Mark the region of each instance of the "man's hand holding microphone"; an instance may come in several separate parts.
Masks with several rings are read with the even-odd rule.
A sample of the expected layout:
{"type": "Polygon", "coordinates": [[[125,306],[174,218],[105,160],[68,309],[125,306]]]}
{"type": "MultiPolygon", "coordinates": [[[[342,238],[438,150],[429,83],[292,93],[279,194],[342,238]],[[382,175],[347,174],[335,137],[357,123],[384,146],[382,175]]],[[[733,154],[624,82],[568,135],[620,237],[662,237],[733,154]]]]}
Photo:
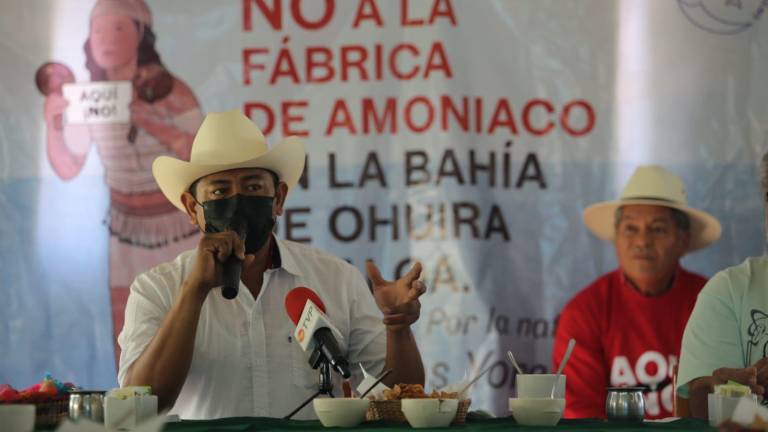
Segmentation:
{"type": "Polygon", "coordinates": [[[198,252],[192,269],[185,283],[185,289],[191,290],[203,301],[211,289],[222,286],[225,274],[224,265],[229,259],[237,259],[242,267],[246,268],[255,260],[255,255],[245,253],[245,245],[241,237],[235,231],[226,231],[218,233],[204,233],[198,246],[198,252]]]}

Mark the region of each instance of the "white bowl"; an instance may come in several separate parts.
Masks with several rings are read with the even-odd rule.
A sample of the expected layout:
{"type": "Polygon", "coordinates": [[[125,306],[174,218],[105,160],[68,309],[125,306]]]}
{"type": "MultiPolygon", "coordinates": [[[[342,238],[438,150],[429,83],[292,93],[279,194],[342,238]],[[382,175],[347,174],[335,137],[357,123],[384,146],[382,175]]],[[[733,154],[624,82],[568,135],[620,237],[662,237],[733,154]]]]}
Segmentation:
{"type": "Polygon", "coordinates": [[[565,399],[559,398],[509,398],[509,408],[518,424],[529,426],[553,426],[557,424],[561,418],[565,407],[565,399]]]}
{"type": "MultiPolygon", "coordinates": [[[[516,374],[515,379],[518,398],[547,398],[551,397],[551,392],[556,375],[554,374],[516,374]]],[[[555,398],[565,398],[566,375],[561,374],[557,383],[554,395],[555,398]]]]}
{"type": "Polygon", "coordinates": [[[401,404],[401,410],[411,426],[415,428],[440,427],[448,427],[455,417],[459,403],[459,399],[442,399],[427,398],[423,399],[402,399],[401,404]]]}
{"type": "Polygon", "coordinates": [[[353,427],[358,425],[363,421],[370,403],[367,399],[351,398],[317,398],[313,400],[314,410],[323,426],[328,427],[353,427]]]}
{"type": "Polygon", "coordinates": [[[7,432],[31,432],[34,430],[36,410],[35,404],[0,404],[0,430],[7,432]]]}

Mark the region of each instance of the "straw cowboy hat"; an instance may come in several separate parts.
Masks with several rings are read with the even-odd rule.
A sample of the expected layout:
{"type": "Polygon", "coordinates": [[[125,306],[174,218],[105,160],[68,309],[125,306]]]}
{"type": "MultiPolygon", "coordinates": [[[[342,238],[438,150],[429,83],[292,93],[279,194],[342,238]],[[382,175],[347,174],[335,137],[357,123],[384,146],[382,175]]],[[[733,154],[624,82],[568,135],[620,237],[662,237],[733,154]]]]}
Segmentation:
{"type": "Polygon", "coordinates": [[[640,166],[634,173],[626,185],[618,201],[610,201],[594,204],[586,208],[583,213],[583,219],[586,226],[598,237],[604,240],[613,241],[615,232],[615,210],[621,206],[638,204],[664,206],[684,212],[690,218],[690,241],[688,252],[700,249],[719,239],[721,232],[721,226],[717,219],[708,213],[689,207],[687,201],[684,185],[679,177],[665,169],[657,166],[640,166]]]}
{"type": "Polygon", "coordinates": [[[152,171],[158,185],[168,200],[180,210],[185,211],[180,198],[195,180],[214,173],[239,168],[262,168],[275,172],[281,181],[285,182],[290,190],[298,181],[303,171],[305,160],[305,149],[302,140],[294,136],[288,137],[269,150],[262,131],[248,118],[237,109],[226,112],[213,112],[206,116],[194,139],[189,162],[167,156],[160,156],[153,162],[152,171]]]}

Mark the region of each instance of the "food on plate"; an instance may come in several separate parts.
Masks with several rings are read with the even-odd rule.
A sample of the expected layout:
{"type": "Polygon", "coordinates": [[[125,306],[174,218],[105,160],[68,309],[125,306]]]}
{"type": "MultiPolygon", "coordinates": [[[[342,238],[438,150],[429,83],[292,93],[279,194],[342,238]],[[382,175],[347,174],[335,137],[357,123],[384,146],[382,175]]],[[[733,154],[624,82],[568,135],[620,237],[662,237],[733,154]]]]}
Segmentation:
{"type": "Polygon", "coordinates": [[[459,395],[458,392],[450,392],[434,391],[428,394],[424,391],[424,387],[420,384],[396,384],[392,389],[388,389],[383,391],[384,400],[398,400],[416,398],[450,399],[457,399],[459,395]]]}

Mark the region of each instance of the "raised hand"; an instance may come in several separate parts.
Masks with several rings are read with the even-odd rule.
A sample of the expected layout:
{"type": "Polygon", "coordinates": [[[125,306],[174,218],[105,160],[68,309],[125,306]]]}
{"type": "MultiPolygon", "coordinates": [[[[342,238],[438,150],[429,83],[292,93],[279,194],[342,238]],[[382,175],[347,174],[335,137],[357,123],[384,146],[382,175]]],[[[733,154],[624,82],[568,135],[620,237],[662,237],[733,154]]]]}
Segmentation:
{"type": "Polygon", "coordinates": [[[222,271],[222,264],[232,255],[243,261],[244,266],[248,265],[255,259],[254,255],[245,254],[244,243],[234,231],[226,231],[219,233],[205,233],[201,238],[197,251],[197,255],[192,269],[186,281],[189,285],[203,294],[207,294],[211,289],[221,285],[222,271]]]}
{"type": "Polygon", "coordinates": [[[425,284],[419,280],[422,269],[421,263],[416,263],[406,275],[394,281],[388,281],[384,279],[376,265],[370,259],[366,264],[366,271],[373,285],[373,293],[377,304],[384,315],[384,323],[389,330],[401,330],[409,328],[411,324],[418,320],[420,313],[420,303],[419,298],[426,290],[425,284]]]}

